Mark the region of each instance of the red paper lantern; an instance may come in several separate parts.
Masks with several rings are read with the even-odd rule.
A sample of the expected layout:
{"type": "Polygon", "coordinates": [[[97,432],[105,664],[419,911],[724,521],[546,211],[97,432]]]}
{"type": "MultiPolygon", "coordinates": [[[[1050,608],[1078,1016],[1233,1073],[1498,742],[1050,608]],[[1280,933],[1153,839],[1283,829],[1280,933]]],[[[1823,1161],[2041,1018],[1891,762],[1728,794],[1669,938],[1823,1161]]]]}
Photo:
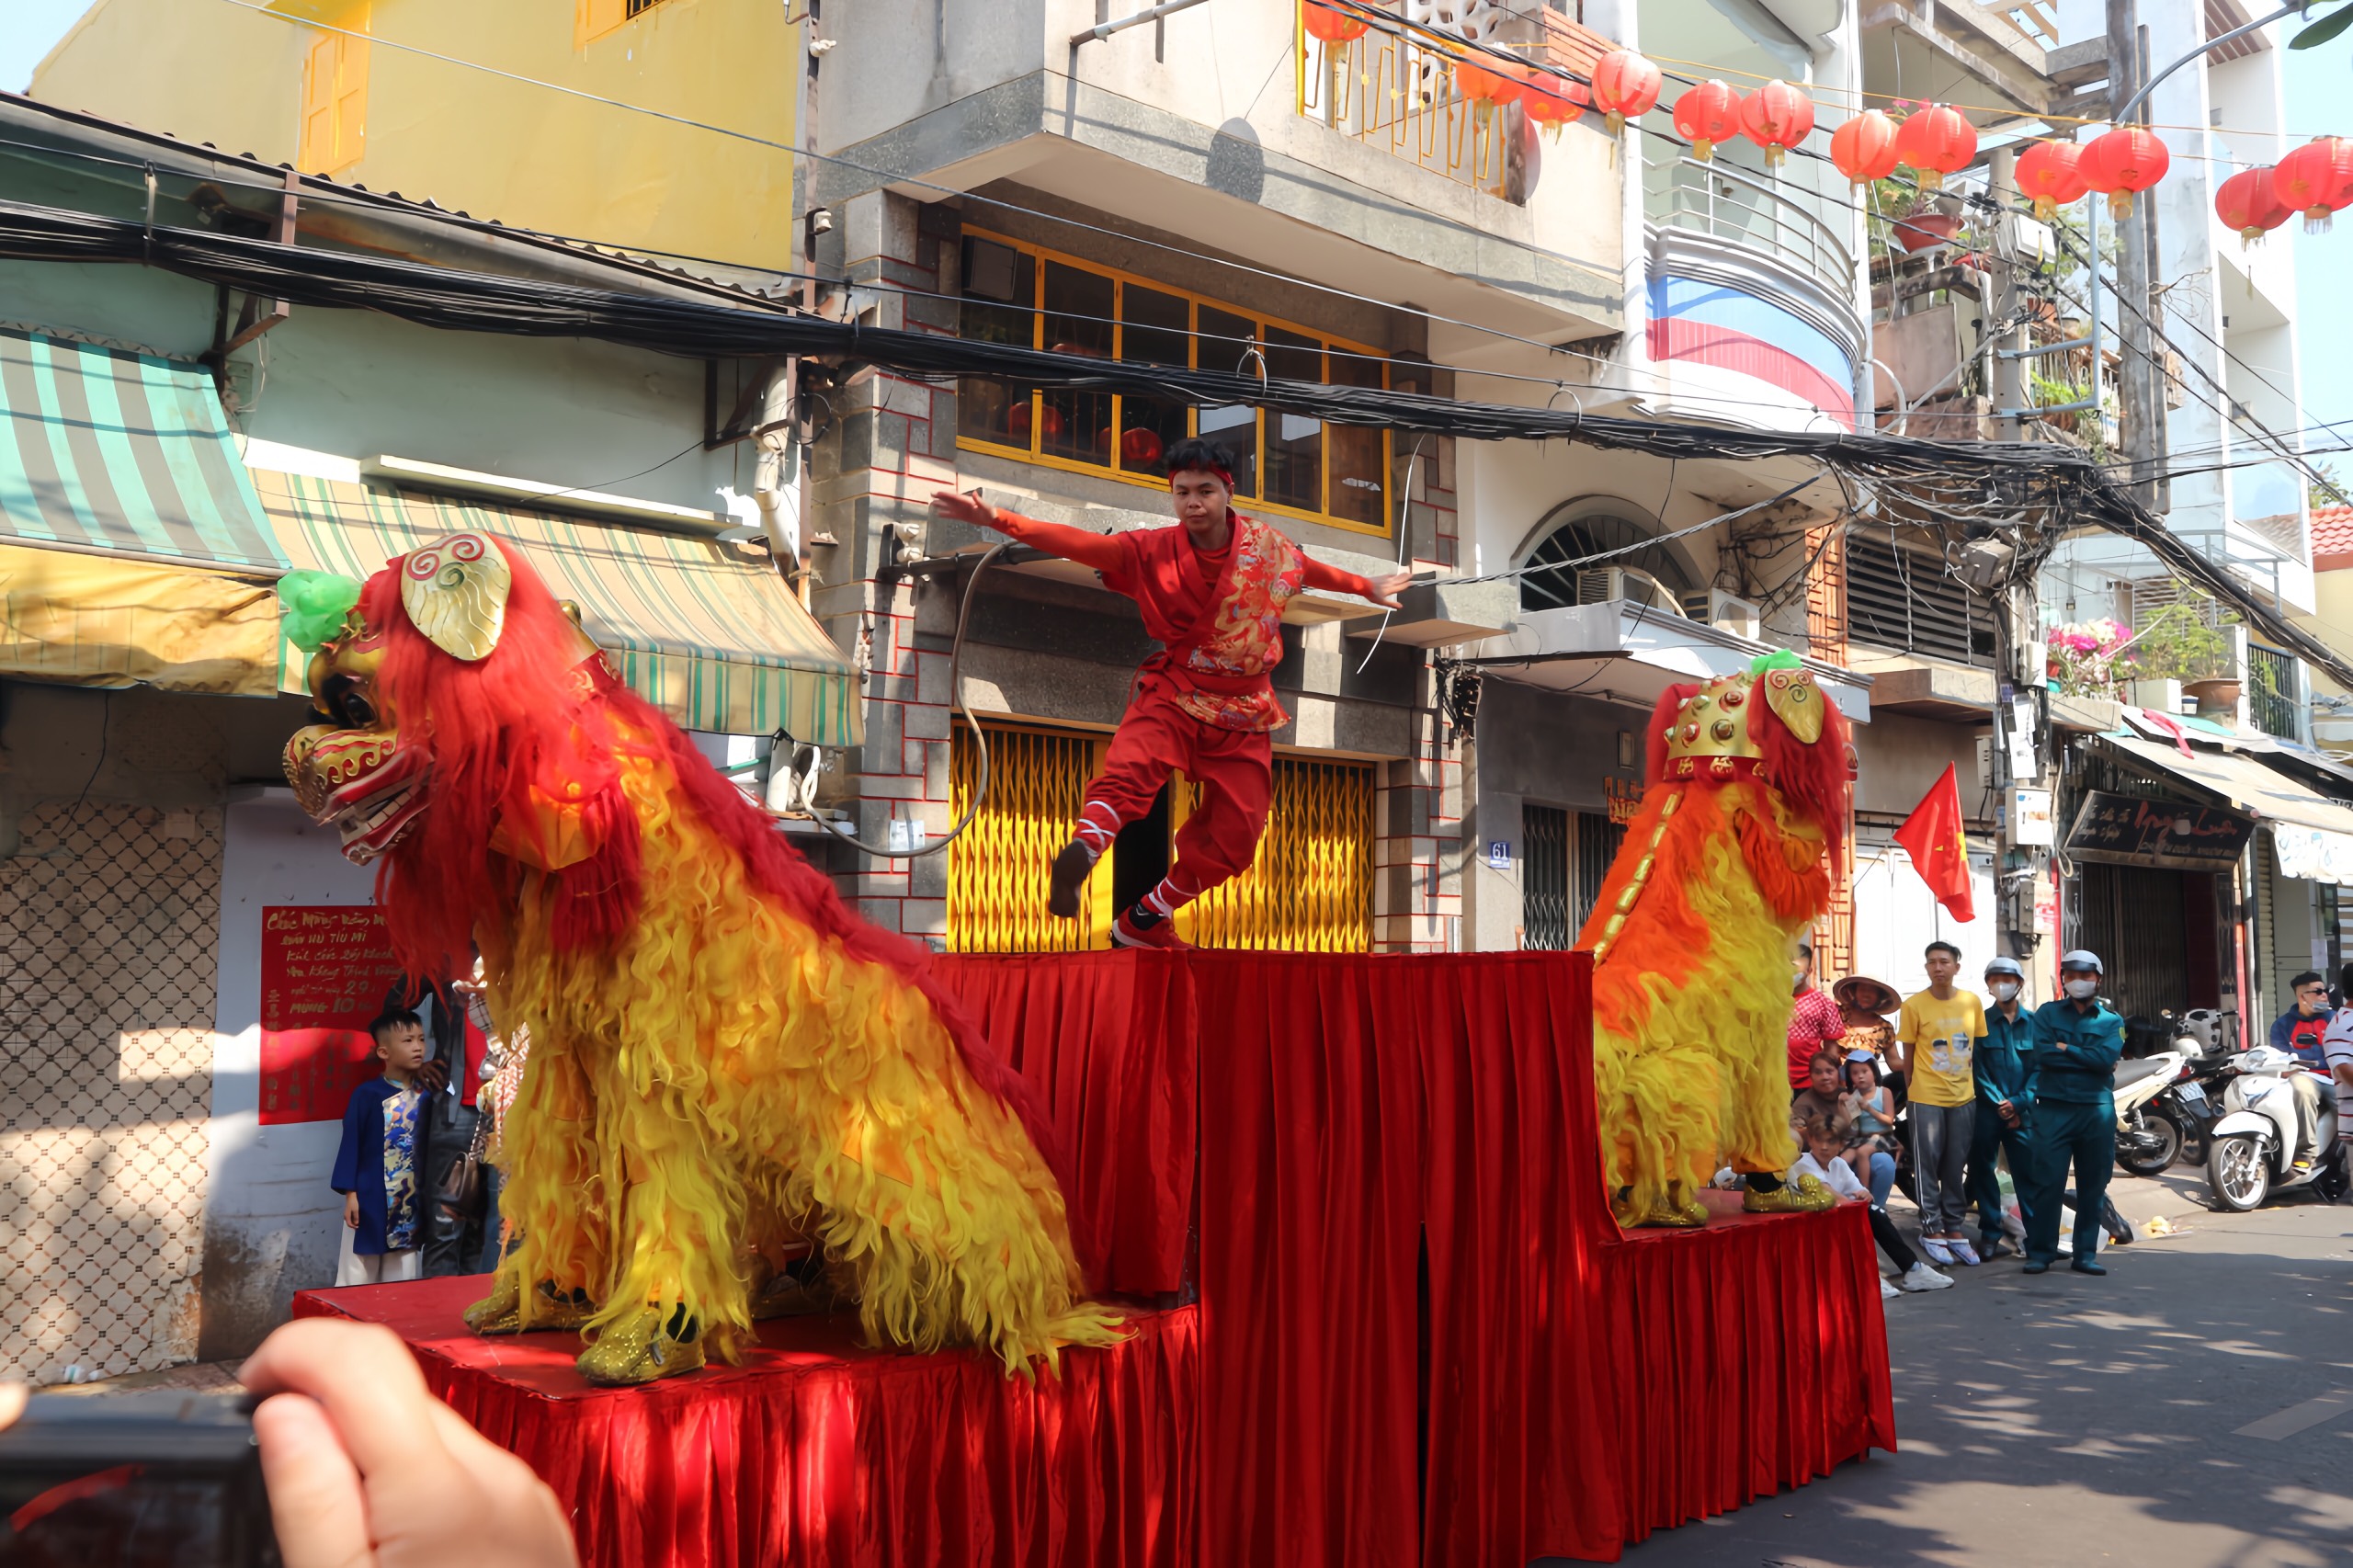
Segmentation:
{"type": "Polygon", "coordinates": [[[1123,432],[1120,445],[1122,467],[1131,470],[1149,469],[1159,462],[1165,449],[1162,438],[1153,430],[1143,427],[1130,427],[1123,432]]]}
{"type": "Polygon", "coordinates": [[[1556,138],[1560,127],[1576,121],[1590,100],[1585,87],[1574,80],[1529,66],[1522,72],[1519,100],[1527,118],[1546,128],[1549,135],[1556,138]]]}
{"type": "Polygon", "coordinates": [[[2163,140],[2152,130],[2138,125],[2119,127],[2101,135],[2086,145],[2078,165],[2089,189],[2109,196],[2111,217],[2120,222],[2131,214],[2133,195],[2152,187],[2162,179],[2169,165],[2169,153],[2163,140]]]}
{"type": "MultiPolygon", "coordinates": [[[[1026,399],[1009,408],[1006,423],[1008,431],[1017,440],[1027,443],[1032,426],[1031,403],[1026,399]]],[[[1050,439],[1061,439],[1066,427],[1064,417],[1058,408],[1049,404],[1044,407],[1042,418],[1040,423],[1045,437],[1050,439]]]]}
{"type": "Polygon", "coordinates": [[[1326,46],[1349,42],[1364,35],[1369,28],[1369,22],[1363,17],[1350,14],[1324,0],[1308,0],[1302,10],[1303,27],[1308,35],[1326,46]]]}
{"type": "Polygon", "coordinates": [[[1490,103],[1499,108],[1515,101],[1519,96],[1521,85],[1514,67],[1500,62],[1483,63],[1475,60],[1466,59],[1457,62],[1454,69],[1455,81],[1461,96],[1469,100],[1490,103]]]}
{"type": "Polygon", "coordinates": [[[1714,146],[1738,134],[1741,127],[1741,106],[1739,95],[1722,80],[1712,79],[1687,89],[1677,101],[1672,114],[1676,132],[1691,144],[1694,157],[1700,162],[1711,161],[1714,146]]]}
{"type": "Polygon", "coordinates": [[[2278,199],[2290,210],[2302,211],[2307,233],[2325,233],[2331,226],[2331,213],[2353,201],[2353,142],[2343,138],[2323,137],[2290,152],[2272,171],[2271,184],[2278,199]]]}
{"type": "Polygon", "coordinates": [[[2294,210],[2279,199],[2273,181],[2274,170],[2268,166],[2241,171],[2223,181],[2214,196],[2216,212],[2222,222],[2240,234],[2244,250],[2258,241],[2265,233],[2283,223],[2294,210]]]}
{"type": "Polygon", "coordinates": [[[1803,91],[1779,79],[1767,82],[1742,99],[1740,114],[1741,129],[1748,139],[1764,148],[1768,168],[1776,167],[1784,160],[1788,149],[1800,145],[1816,124],[1814,104],[1803,91]]]}
{"type": "Polygon", "coordinates": [[[2055,218],[2058,208],[2079,199],[2089,189],[2081,164],[2084,148],[2071,142],[2037,141],[2018,156],[2015,167],[2015,176],[2020,191],[2031,199],[2035,216],[2046,222],[2055,218]]]}
{"type": "Polygon", "coordinates": [[[1897,165],[1896,124],[1880,110],[1869,110],[1847,119],[1833,133],[1830,151],[1833,164],[1858,187],[1891,175],[1897,165]]]}
{"type": "Polygon", "coordinates": [[[1938,104],[1917,110],[1904,119],[1898,127],[1895,143],[1898,163],[1914,169],[1922,191],[1938,188],[1944,176],[1965,167],[1974,159],[1978,143],[1976,129],[1961,113],[1947,105],[1938,104]]]}
{"type": "Polygon", "coordinates": [[[1656,105],[1663,85],[1663,75],[1658,66],[1632,50],[1616,49],[1599,57],[1592,74],[1592,101],[1604,111],[1611,136],[1620,135],[1627,119],[1640,117],[1656,105]]]}

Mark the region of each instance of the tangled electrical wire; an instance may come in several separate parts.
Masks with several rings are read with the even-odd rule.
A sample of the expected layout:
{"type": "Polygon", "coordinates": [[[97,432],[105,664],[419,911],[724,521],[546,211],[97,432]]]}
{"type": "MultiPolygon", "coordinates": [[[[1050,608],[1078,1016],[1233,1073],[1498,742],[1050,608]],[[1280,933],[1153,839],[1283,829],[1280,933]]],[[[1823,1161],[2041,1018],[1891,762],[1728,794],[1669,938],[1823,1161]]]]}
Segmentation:
{"type": "Polygon", "coordinates": [[[584,337],[694,358],[796,357],[827,366],[837,379],[870,366],[927,383],[983,377],[1031,387],[1113,392],[1202,406],[1250,404],[1333,423],[1481,440],[1557,440],[1680,460],[1795,458],[1820,463],[1847,491],[1846,516],[1927,530],[1947,540],[1995,535],[2013,548],[2015,582],[2069,534],[2094,528],[2136,540],[2173,572],[2230,605],[2263,636],[2353,687],[2353,665],[2287,619],[2275,607],[2179,538],[2083,451],[2044,442],[1944,442],[1870,431],[1780,431],[1597,415],[1584,411],[1472,402],[1386,388],[1310,382],[1246,372],[1119,360],[839,321],[798,311],[612,291],[436,267],[363,253],[283,244],[266,239],[0,200],[0,258],[49,261],[140,263],[292,305],[370,310],[438,329],[546,337],[584,337]]]}

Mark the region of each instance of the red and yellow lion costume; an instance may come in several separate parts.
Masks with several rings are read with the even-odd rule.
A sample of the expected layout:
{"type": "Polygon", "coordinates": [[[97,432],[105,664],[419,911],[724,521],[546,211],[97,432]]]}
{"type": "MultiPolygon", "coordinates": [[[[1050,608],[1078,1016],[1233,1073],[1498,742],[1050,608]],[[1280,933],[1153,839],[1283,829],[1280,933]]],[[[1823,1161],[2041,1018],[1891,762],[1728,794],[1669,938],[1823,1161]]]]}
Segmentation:
{"type": "MultiPolygon", "coordinates": [[[[1724,1162],[1742,1173],[1779,1175],[1792,1161],[1785,1042],[1791,1001],[1791,938],[1824,913],[1847,819],[1853,768],[1848,725],[1793,654],[1777,653],[1706,686],[1677,684],[1659,699],[1649,733],[1647,790],[1577,945],[1594,951],[1595,1064],[1607,1181],[1622,1224],[1703,1224],[1707,1214],[1695,1194],[1724,1162]]],[[[1750,1208],[1816,1207],[1828,1194],[1750,1195],[1750,1208]]]]}
{"type": "Polygon", "coordinates": [[[310,684],[327,722],[303,730],[287,746],[287,771],[306,808],[342,833],[347,857],[380,863],[378,894],[397,954],[414,974],[466,973],[478,949],[496,1026],[529,1038],[529,1067],[504,1127],[504,1215],[520,1239],[469,1321],[483,1333],[574,1325],[594,1336],[579,1365],[592,1381],[632,1383],[700,1366],[749,1329],[760,1244],[794,1233],[819,1244],[872,1336],[925,1350],[960,1342],[993,1349],[1013,1369],[1113,1335],[1112,1316],[1086,1302],[1064,1202],[1017,1076],[986,1051],[912,945],[867,926],[669,721],[620,683],[518,553],[486,536],[459,533],[400,557],[319,619],[310,684]]]}

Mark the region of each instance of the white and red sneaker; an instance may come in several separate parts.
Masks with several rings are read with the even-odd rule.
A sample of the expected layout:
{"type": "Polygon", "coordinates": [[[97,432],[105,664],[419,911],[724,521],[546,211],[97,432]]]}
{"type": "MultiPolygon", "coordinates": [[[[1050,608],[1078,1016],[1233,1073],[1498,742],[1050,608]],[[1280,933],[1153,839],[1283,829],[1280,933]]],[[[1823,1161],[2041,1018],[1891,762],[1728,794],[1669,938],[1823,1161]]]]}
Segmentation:
{"type": "Polygon", "coordinates": [[[1164,917],[1148,926],[1139,926],[1132,919],[1134,910],[1124,911],[1114,920],[1111,933],[1116,947],[1168,950],[1192,950],[1193,945],[1181,939],[1176,933],[1173,917],[1164,917]]]}

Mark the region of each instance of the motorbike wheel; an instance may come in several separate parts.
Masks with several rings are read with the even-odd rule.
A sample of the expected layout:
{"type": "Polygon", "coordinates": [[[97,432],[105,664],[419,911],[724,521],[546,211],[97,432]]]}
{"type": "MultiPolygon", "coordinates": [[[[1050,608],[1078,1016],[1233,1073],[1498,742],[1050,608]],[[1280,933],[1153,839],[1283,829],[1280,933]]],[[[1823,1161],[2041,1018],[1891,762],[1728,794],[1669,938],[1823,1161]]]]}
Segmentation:
{"type": "Polygon", "coordinates": [[[2181,1153],[2184,1140],[2181,1129],[2171,1118],[2157,1112],[2133,1112],[2132,1124],[2127,1131],[2147,1141],[2144,1148],[2130,1148],[2120,1139],[2117,1155],[2118,1165],[2136,1176],[2155,1177],[2170,1168],[2181,1153]]]}
{"type": "Polygon", "coordinates": [[[2259,1142],[2250,1134],[2235,1134],[2214,1140],[2207,1166],[2210,1187],[2218,1205],[2232,1212],[2247,1212],[2258,1207],[2268,1194],[2271,1176],[2259,1142]]]}

